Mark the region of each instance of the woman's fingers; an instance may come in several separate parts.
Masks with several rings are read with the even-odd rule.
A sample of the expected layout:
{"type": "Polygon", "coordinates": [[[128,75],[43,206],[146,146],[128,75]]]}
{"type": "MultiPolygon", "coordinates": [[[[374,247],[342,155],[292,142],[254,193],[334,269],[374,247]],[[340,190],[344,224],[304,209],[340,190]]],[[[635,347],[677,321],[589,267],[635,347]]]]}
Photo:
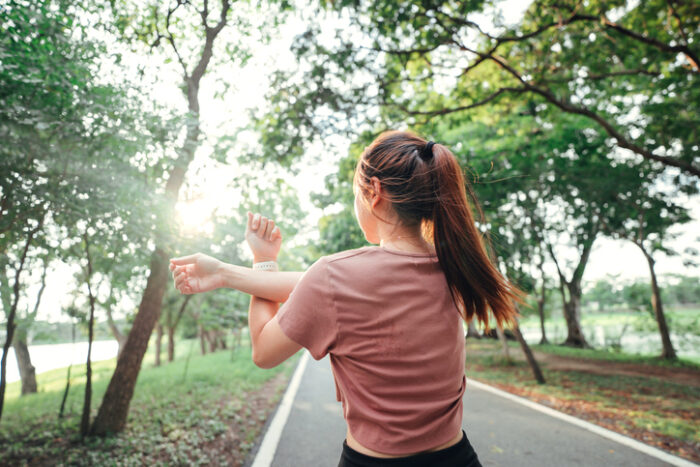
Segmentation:
{"type": "Polygon", "coordinates": [[[267,228],[268,223],[268,219],[265,217],[261,216],[260,220],[259,227],[256,232],[259,237],[264,238],[265,238],[265,232],[267,228]]]}
{"type": "Polygon", "coordinates": [[[246,230],[248,231],[252,231],[252,229],[253,213],[249,211],[247,213],[247,219],[246,230]]]}
{"type": "Polygon", "coordinates": [[[270,241],[274,240],[277,236],[281,237],[281,233],[278,227],[276,226],[274,221],[258,213],[254,214],[248,210],[247,215],[248,219],[247,222],[246,229],[257,234],[262,239],[270,241]]]}
{"type": "MultiPolygon", "coordinates": [[[[195,263],[199,254],[200,253],[195,254],[176,258],[172,258],[170,261],[172,265],[178,266],[195,263]]],[[[172,266],[171,268],[172,271],[172,266]]]]}
{"type": "Polygon", "coordinates": [[[272,233],[275,227],[275,224],[273,220],[269,220],[267,226],[266,230],[264,233],[263,238],[269,241],[273,240],[272,239],[272,233]]]}

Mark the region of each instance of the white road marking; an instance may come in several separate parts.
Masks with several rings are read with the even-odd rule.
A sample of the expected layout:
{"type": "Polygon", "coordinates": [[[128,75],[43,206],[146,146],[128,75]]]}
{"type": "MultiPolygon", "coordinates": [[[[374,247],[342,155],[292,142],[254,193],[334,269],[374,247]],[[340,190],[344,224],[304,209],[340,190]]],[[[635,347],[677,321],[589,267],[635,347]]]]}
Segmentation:
{"type": "Polygon", "coordinates": [[[284,395],[277,411],[264,437],[260,447],[253,462],[252,467],[269,467],[273,460],[281,435],[288,418],[306,366],[310,354],[305,350],[299,362],[294,374],[284,395]]]}
{"type": "Polygon", "coordinates": [[[614,441],[675,466],[688,467],[698,466],[689,461],[615,432],[534,402],[488,385],[468,378],[467,384],[479,389],[489,392],[526,406],[530,408],[580,427],[614,441]]]}

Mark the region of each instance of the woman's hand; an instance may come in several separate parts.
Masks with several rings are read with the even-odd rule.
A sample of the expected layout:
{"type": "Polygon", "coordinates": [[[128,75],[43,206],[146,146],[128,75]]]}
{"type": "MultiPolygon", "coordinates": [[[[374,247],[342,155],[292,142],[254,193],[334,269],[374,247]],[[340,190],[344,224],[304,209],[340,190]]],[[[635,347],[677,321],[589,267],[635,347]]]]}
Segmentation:
{"type": "Polygon", "coordinates": [[[272,261],[276,261],[282,242],[282,237],[279,227],[275,226],[274,221],[258,214],[253,214],[248,211],[248,218],[245,235],[247,241],[254,257],[254,262],[272,261]]]}
{"type": "Polygon", "coordinates": [[[170,259],[170,266],[175,282],[175,286],[182,294],[190,294],[206,292],[221,287],[223,283],[221,272],[224,263],[210,256],[201,253],[197,253],[192,255],[170,259]]]}

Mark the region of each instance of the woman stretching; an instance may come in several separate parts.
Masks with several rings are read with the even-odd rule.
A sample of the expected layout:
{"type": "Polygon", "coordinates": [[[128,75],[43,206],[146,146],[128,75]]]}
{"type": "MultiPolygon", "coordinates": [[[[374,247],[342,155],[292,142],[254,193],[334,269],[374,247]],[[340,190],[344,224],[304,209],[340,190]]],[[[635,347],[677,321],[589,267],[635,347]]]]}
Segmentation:
{"type": "Polygon", "coordinates": [[[342,402],[347,431],[339,466],[479,466],[479,461],[462,428],[462,399],[466,384],[465,369],[464,322],[475,318],[488,327],[489,309],[500,326],[512,321],[516,313],[513,302],[519,300],[520,292],[507,281],[490,262],[467,201],[464,177],[455,157],[447,148],[406,132],[385,132],[366,148],[355,169],[354,184],[356,217],[368,243],[379,244],[322,257],[304,273],[276,271],[276,259],[282,236],[272,220],[249,213],[246,236],[254,255],[253,269],[226,264],[201,253],[172,260],[171,268],[177,289],[186,294],[199,293],[222,287],[234,288],[250,294],[249,327],[254,362],[263,369],[277,366],[304,346],[317,361],[329,353],[338,400],[342,402]]]}

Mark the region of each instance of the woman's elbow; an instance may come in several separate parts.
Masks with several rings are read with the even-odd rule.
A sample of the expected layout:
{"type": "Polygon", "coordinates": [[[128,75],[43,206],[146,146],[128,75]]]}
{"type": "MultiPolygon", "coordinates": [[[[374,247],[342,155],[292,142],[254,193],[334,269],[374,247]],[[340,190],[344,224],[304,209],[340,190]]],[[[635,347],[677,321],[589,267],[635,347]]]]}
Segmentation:
{"type": "Polygon", "coordinates": [[[280,363],[272,361],[268,358],[267,358],[259,352],[253,351],[252,356],[253,363],[258,367],[262,369],[270,369],[275,367],[280,363]]]}

